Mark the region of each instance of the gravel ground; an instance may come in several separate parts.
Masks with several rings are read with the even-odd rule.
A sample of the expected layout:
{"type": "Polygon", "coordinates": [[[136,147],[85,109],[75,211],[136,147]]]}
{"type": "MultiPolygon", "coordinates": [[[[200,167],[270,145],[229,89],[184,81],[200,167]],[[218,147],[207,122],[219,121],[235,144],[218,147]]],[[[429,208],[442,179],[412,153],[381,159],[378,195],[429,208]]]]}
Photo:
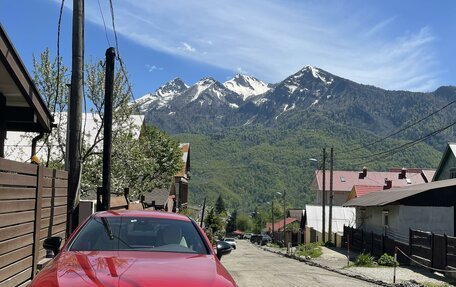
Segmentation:
{"type": "MultiPolygon", "coordinates": [[[[323,253],[321,257],[311,260],[311,261],[326,267],[337,270],[348,275],[357,276],[362,276],[366,278],[381,281],[388,284],[392,284],[393,282],[394,269],[391,267],[347,267],[347,258],[344,250],[339,248],[331,248],[322,247],[323,253]]],[[[400,266],[396,268],[396,283],[402,283],[401,286],[422,286],[423,283],[429,283],[437,286],[441,285],[442,286],[449,282],[453,282],[455,281],[435,274],[423,268],[414,266],[400,266]],[[422,284],[411,283],[413,282],[417,282],[422,284]]],[[[286,249],[273,248],[267,247],[268,250],[279,251],[286,253],[286,249]]],[[[353,258],[356,256],[352,254],[353,258]]]]}

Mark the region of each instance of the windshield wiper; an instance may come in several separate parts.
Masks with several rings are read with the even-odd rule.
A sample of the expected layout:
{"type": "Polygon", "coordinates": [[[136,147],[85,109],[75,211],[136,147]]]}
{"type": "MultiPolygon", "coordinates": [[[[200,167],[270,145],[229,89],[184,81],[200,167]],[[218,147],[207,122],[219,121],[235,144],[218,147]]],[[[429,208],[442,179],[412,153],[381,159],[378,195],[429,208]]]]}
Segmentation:
{"type": "Polygon", "coordinates": [[[101,217],[101,220],[106,231],[110,240],[114,240],[114,237],[112,231],[108,222],[105,217],[101,217]]]}

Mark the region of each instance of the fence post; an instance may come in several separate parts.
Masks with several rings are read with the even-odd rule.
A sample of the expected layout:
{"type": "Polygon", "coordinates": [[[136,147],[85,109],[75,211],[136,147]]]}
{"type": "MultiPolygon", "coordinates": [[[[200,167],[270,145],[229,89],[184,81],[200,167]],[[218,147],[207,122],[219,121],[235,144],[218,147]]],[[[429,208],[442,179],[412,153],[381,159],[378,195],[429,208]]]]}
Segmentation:
{"type": "Polygon", "coordinates": [[[446,268],[448,264],[447,261],[448,248],[447,237],[446,233],[444,234],[445,244],[445,268],[446,268]]]}
{"type": "Polygon", "coordinates": [[[34,240],[33,248],[32,265],[32,278],[34,278],[37,271],[37,265],[39,260],[40,238],[41,221],[42,199],[43,175],[43,171],[44,167],[38,164],[37,169],[37,182],[35,198],[36,199],[35,204],[35,217],[33,238],[34,240]]]}
{"type": "Polygon", "coordinates": [[[434,234],[435,233],[431,232],[430,240],[431,240],[431,267],[434,267],[434,255],[433,257],[434,253],[434,234]]]}
{"type": "Polygon", "coordinates": [[[413,238],[413,232],[411,228],[409,228],[409,256],[412,256],[412,252],[413,238]]]}
{"type": "Polygon", "coordinates": [[[361,229],[361,251],[364,252],[364,231],[365,230],[361,229]]]}
{"type": "Polygon", "coordinates": [[[371,235],[371,252],[373,255],[374,251],[374,234],[372,230],[371,235]]]}
{"type": "Polygon", "coordinates": [[[385,237],[382,233],[381,235],[382,241],[382,254],[386,253],[385,252],[385,237]]]}

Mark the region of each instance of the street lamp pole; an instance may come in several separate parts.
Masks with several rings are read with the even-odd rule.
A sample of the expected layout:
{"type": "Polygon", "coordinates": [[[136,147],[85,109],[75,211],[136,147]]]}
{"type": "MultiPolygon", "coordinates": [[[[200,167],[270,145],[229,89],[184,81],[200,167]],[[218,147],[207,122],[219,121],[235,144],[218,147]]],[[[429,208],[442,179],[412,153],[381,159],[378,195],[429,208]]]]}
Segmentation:
{"type": "Polygon", "coordinates": [[[326,185],[325,170],[326,154],[326,150],[327,149],[323,148],[323,153],[322,172],[322,177],[323,175],[322,183],[323,187],[322,192],[322,242],[324,243],[326,242],[325,229],[325,215],[326,195],[326,185]]]}
{"type": "Polygon", "coordinates": [[[286,228],[286,206],[285,197],[286,193],[284,190],[283,197],[283,207],[284,211],[283,226],[284,242],[285,246],[287,246],[286,237],[285,226],[286,228]]]}
{"type": "Polygon", "coordinates": [[[274,217],[274,201],[272,201],[271,204],[271,208],[272,224],[272,240],[273,244],[275,242],[274,235],[274,230],[275,232],[274,227],[275,222],[274,217]]]}

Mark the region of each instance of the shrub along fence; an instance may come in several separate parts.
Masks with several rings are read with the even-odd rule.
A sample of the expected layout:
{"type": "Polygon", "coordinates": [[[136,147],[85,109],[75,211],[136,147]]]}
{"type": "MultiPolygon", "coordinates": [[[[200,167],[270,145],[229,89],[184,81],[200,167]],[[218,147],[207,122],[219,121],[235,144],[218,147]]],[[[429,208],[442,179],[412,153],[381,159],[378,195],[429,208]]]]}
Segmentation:
{"type": "Polygon", "coordinates": [[[46,252],[42,247],[43,240],[50,236],[60,236],[65,238],[67,209],[67,172],[36,165],[17,162],[0,158],[0,286],[25,286],[29,280],[36,274],[38,261],[46,256],[46,252]]]}

